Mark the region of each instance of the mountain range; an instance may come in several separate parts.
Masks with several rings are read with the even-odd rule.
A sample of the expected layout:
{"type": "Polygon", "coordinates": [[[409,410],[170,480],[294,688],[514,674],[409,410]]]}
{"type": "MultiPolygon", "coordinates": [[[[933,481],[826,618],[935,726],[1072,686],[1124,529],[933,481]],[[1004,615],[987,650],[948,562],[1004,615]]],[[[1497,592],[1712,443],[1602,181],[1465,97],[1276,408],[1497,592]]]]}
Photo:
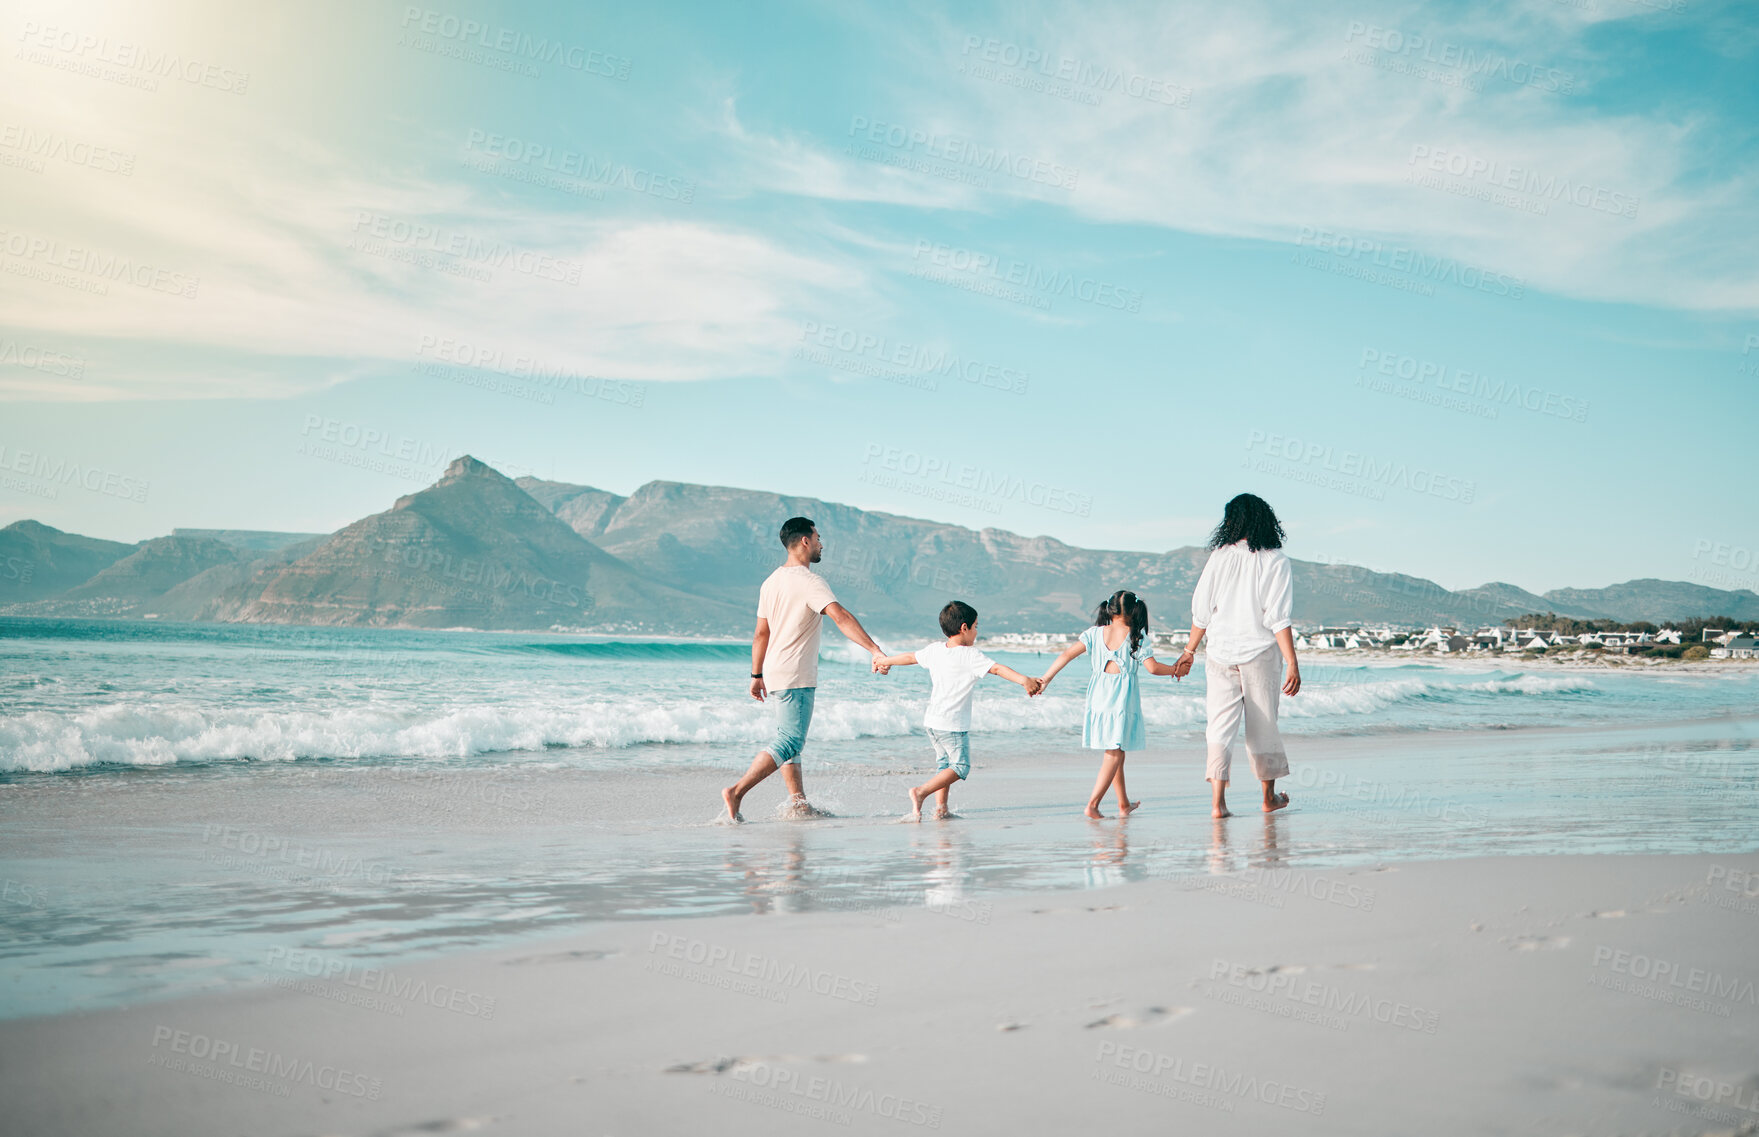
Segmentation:
{"type": "MultiPolygon", "coordinates": [[[[749,635],[759,583],[783,559],[776,533],[783,519],[800,514],[815,519],[827,546],[819,568],[843,602],[877,633],[919,635],[932,632],[937,608],[955,596],[978,607],[985,633],[1062,630],[1085,623],[1095,604],[1118,587],[1134,588],[1163,625],[1181,625],[1207,552],[1194,546],[1157,553],[1087,549],[997,529],[976,530],[813,499],[725,487],[655,481],[625,496],[591,487],[524,477],[514,481],[468,455],[455,460],[434,485],[328,535],[249,530],[179,530],[132,545],[68,533],[25,520],[0,530],[0,613],[378,627],[586,631],[630,634],[749,635]]],[[[1635,580],[1601,589],[1561,589],[1539,595],[1499,581],[1455,592],[1423,578],[1292,558],[1298,624],[1487,624],[1538,611],[1584,619],[1666,621],[1706,615],[1759,620],[1759,594],[1670,581],[1635,580]]]]}

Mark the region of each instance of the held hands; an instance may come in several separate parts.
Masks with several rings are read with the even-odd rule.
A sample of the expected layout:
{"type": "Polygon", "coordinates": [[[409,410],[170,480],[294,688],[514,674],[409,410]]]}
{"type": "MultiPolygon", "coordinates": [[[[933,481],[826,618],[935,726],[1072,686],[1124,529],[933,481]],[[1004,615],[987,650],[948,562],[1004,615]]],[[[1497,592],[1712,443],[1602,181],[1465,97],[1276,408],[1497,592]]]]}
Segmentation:
{"type": "Polygon", "coordinates": [[[1038,695],[1046,687],[1046,682],[1039,678],[1027,676],[1024,685],[1029,698],[1038,695]]]}
{"type": "Polygon", "coordinates": [[[1190,674],[1196,656],[1189,650],[1185,650],[1178,658],[1173,666],[1173,676],[1176,680],[1181,679],[1190,674]]]}
{"type": "Polygon", "coordinates": [[[890,665],[884,662],[886,657],[884,653],[876,650],[872,654],[872,659],[871,668],[873,673],[881,675],[889,674],[890,665]]]}

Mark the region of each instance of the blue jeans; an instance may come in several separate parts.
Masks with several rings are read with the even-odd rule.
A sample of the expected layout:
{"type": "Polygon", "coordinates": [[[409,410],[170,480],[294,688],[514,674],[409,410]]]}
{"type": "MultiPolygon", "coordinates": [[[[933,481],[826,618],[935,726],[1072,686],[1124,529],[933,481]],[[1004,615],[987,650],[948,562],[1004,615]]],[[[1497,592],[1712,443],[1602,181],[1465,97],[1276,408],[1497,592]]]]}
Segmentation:
{"type": "Polygon", "coordinates": [[[796,762],[805,744],[814,706],[816,687],[799,687],[768,692],[776,705],[776,734],[767,750],[779,767],[796,762]]]}

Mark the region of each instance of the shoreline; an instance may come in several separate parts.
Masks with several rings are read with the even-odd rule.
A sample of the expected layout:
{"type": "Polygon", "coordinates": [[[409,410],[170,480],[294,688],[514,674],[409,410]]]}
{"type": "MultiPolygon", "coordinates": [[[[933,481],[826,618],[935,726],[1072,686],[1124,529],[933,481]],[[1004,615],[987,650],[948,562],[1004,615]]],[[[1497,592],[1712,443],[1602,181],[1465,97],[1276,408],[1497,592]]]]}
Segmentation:
{"type": "Polygon", "coordinates": [[[1756,1007],[1749,937],[1759,925],[1759,856],[1746,855],[1501,857],[1318,870],[1262,859],[1242,870],[1001,898],[990,904],[609,922],[493,950],[455,953],[374,973],[331,952],[264,958],[257,988],[136,1006],[0,1023],[0,1088],[21,1131],[94,1134],[275,1132],[386,1133],[482,1128],[499,1135],[573,1131],[585,1111],[602,1132],[816,1133],[827,1119],[849,1132],[1068,1132],[1098,1111],[1137,1127],[1183,1120],[1196,1130],[1258,1132],[1292,1122],[1313,1133],[1664,1130],[1759,1123],[1747,1095],[1695,1096],[1699,1086],[1748,1086],[1756,1007]],[[966,1070],[1003,1066],[1016,1074],[1004,1082],[967,1079],[966,1070]],[[106,1093],[90,1094],[90,1071],[103,1071],[106,1093]]]}

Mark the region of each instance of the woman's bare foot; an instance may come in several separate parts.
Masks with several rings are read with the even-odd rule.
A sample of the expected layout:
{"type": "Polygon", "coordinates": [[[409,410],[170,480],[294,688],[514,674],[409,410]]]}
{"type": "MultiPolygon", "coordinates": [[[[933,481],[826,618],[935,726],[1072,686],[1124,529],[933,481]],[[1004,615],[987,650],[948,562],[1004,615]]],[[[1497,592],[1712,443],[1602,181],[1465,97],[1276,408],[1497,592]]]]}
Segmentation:
{"type": "Polygon", "coordinates": [[[1217,819],[1226,818],[1232,816],[1231,812],[1227,808],[1225,804],[1216,804],[1212,810],[1212,817],[1217,819]]]}
{"type": "Polygon", "coordinates": [[[931,815],[933,819],[943,821],[948,820],[957,819],[958,815],[954,814],[950,809],[937,807],[931,815]]]}
{"type": "Polygon", "coordinates": [[[738,802],[734,796],[734,787],[729,787],[723,790],[723,796],[728,821],[734,823],[741,823],[743,819],[738,807],[738,802]]]}
{"type": "Polygon", "coordinates": [[[920,822],[922,802],[928,795],[917,788],[913,787],[908,790],[911,803],[910,818],[920,822]]]}
{"type": "Polygon", "coordinates": [[[1280,792],[1266,799],[1263,804],[1263,812],[1269,813],[1287,806],[1290,801],[1289,794],[1280,792]]]}
{"type": "Polygon", "coordinates": [[[1135,811],[1141,804],[1140,800],[1127,802],[1119,809],[1119,816],[1127,816],[1135,811]]]}
{"type": "Polygon", "coordinates": [[[1105,819],[1105,817],[1094,804],[1090,804],[1085,807],[1084,815],[1090,819],[1105,819]]]}

